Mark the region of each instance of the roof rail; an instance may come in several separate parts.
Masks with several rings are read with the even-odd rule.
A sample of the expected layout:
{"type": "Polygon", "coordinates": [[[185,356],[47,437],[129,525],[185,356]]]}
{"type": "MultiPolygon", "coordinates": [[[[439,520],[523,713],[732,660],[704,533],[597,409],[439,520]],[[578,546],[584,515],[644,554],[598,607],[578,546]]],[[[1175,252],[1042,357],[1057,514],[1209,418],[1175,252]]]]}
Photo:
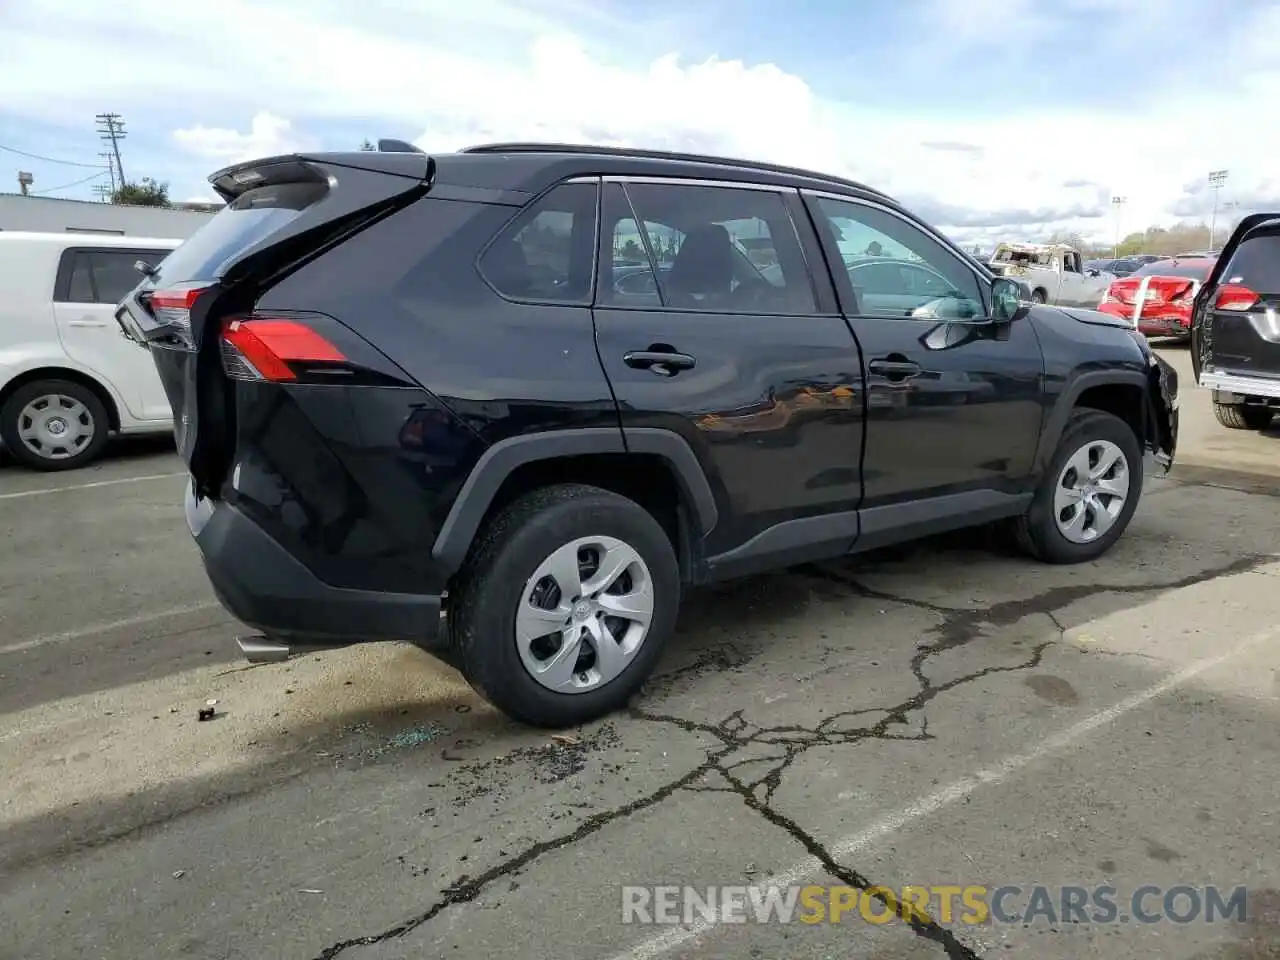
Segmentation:
{"type": "Polygon", "coordinates": [[[679,161],[710,164],[809,178],[853,188],[886,199],[890,199],[886,194],[863,183],[832,175],[790,166],[718,156],[640,148],[618,147],[577,144],[530,142],[485,143],[462,149],[458,153],[556,153],[679,161]]]}

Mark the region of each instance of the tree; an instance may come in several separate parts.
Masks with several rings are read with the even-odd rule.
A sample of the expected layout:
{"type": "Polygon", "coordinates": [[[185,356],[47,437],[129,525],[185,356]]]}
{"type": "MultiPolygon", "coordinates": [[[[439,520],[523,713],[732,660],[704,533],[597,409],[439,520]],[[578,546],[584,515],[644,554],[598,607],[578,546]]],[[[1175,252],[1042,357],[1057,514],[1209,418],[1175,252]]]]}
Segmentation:
{"type": "Polygon", "coordinates": [[[360,151],[369,151],[376,152],[377,148],[373,143],[366,138],[363,141],[360,147],[360,151]]]}
{"type": "Polygon", "coordinates": [[[161,207],[167,208],[171,206],[168,194],[168,183],[159,183],[151,177],[145,177],[139,182],[129,182],[118,188],[112,195],[112,202],[116,204],[161,207]]]}

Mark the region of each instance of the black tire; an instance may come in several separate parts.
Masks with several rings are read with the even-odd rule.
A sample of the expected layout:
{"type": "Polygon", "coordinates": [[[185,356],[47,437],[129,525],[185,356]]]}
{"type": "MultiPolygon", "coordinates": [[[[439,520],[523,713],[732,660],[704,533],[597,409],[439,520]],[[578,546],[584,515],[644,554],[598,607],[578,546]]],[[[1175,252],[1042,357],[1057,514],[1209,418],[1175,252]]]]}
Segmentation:
{"type": "Polygon", "coordinates": [[[450,591],[448,613],[449,656],[477,692],[511,718],[537,727],[562,728],[584,723],[625,707],[653,670],[675,625],[680,599],[680,579],[677,559],[668,536],[655,518],[635,502],[606,490],[575,483],[540,488],[511,503],[485,526],[450,591]],[[590,691],[568,694],[555,692],[535,680],[523,664],[515,642],[515,615],[529,577],[552,552],[578,537],[613,536],[634,548],[646,565],[653,585],[654,609],[647,636],[632,660],[616,678],[590,691]]]}
{"type": "Polygon", "coordinates": [[[1262,430],[1270,424],[1273,414],[1269,408],[1263,407],[1252,407],[1241,404],[1231,404],[1214,402],[1213,406],[1216,419],[1222,426],[1232,429],[1262,430]]]}
{"type": "Polygon", "coordinates": [[[48,472],[71,470],[84,466],[99,457],[108,440],[110,428],[108,412],[104,403],[95,391],[77,382],[58,379],[36,381],[23,385],[13,392],[0,410],[0,434],[7,450],[17,461],[32,469],[48,472]],[[68,397],[83,405],[92,421],[93,433],[90,438],[76,453],[58,458],[41,455],[27,446],[20,436],[21,426],[19,422],[25,408],[35,399],[54,396],[68,397]]]}
{"type": "Polygon", "coordinates": [[[1047,295],[1045,291],[1041,289],[1037,289],[1032,292],[1031,299],[1034,304],[1043,304],[1047,303],[1047,295]]]}
{"type": "Polygon", "coordinates": [[[1072,412],[1050,464],[1039,484],[1027,512],[1015,521],[1014,532],[1019,547],[1033,557],[1050,564],[1071,564],[1091,561],[1105,554],[1124,533],[1138,505],[1143,485],[1143,457],[1141,447],[1133,431],[1124,421],[1112,414],[1092,409],[1081,408],[1072,412]],[[1067,539],[1058,529],[1053,506],[1056,485],[1068,459],[1086,444],[1098,440],[1110,441],[1120,448],[1128,463],[1129,483],[1126,501],[1111,528],[1090,543],[1077,543],[1067,539]]]}

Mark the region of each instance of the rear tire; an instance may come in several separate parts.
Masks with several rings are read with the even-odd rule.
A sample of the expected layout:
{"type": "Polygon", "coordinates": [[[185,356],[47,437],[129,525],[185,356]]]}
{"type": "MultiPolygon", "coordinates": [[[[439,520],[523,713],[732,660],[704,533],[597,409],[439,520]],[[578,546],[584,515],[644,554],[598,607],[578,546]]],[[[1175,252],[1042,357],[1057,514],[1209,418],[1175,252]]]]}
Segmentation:
{"type": "Polygon", "coordinates": [[[0,410],[0,434],[9,453],[22,464],[32,469],[49,472],[77,469],[98,458],[107,442],[110,428],[108,410],[95,391],[77,382],[57,379],[30,382],[16,389],[0,410]]]}
{"type": "Polygon", "coordinates": [[[1037,289],[1032,292],[1031,299],[1033,303],[1042,305],[1047,303],[1047,293],[1041,289],[1037,289]]]}
{"type": "Polygon", "coordinates": [[[1240,404],[1232,404],[1213,402],[1215,416],[1220,424],[1230,429],[1261,430],[1268,426],[1272,420],[1273,412],[1267,407],[1251,407],[1240,404]]]}
{"type": "Polygon", "coordinates": [[[1082,407],[1072,412],[1051,462],[1037,488],[1028,511],[1014,522],[1014,534],[1021,549],[1038,560],[1053,564],[1072,564],[1095,560],[1105,554],[1124,533],[1139,503],[1143,480],[1142,450],[1132,429],[1114,414],[1082,407]],[[1092,483],[1089,476],[1108,459],[1121,467],[1103,472],[1092,483]],[[1085,496],[1076,496],[1079,486],[1091,491],[1085,496]],[[1115,494],[1122,494],[1123,498],[1117,504],[1115,494]],[[1096,468],[1093,464],[1095,453],[1099,457],[1096,468]]]}
{"type": "Polygon", "coordinates": [[[484,527],[449,593],[448,631],[453,660],[475,690],[514,720],[541,727],[561,728],[591,721],[625,706],[653,670],[674,627],[680,599],[680,576],[674,548],[658,521],[635,502],[606,490],[575,483],[540,488],[514,501],[484,527]],[[625,608],[639,610],[647,605],[647,626],[608,611],[625,608]],[[616,565],[621,569],[610,587],[604,570],[616,565]]]}

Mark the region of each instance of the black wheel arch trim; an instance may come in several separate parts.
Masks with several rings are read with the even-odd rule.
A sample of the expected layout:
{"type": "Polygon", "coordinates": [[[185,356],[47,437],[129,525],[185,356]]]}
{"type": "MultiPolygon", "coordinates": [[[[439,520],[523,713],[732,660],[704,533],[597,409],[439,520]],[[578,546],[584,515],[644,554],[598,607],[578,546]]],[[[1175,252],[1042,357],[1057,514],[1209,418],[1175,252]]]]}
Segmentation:
{"type": "MultiPolygon", "coordinates": [[[[1065,430],[1070,416],[1082,394],[1091,388],[1112,385],[1135,386],[1141,391],[1145,399],[1140,414],[1145,433],[1151,429],[1150,415],[1149,379],[1139,370],[1117,369],[1084,371],[1071,378],[1055,401],[1045,421],[1038,445],[1035,464],[1037,475],[1047,467],[1065,430]]],[[[1139,444],[1145,447],[1150,441],[1150,436],[1139,436],[1139,444]]]]}
{"type": "Polygon", "coordinates": [[[460,568],[484,517],[503,483],[514,469],[535,461],[604,453],[651,453],[667,459],[685,495],[700,536],[705,536],[716,524],[718,516],[714,498],[700,463],[687,441],[672,431],[658,428],[627,429],[625,436],[619,427],[592,427],[563,430],[553,430],[509,437],[490,446],[476,462],[458,494],[432,546],[432,557],[451,573],[460,568]]]}

